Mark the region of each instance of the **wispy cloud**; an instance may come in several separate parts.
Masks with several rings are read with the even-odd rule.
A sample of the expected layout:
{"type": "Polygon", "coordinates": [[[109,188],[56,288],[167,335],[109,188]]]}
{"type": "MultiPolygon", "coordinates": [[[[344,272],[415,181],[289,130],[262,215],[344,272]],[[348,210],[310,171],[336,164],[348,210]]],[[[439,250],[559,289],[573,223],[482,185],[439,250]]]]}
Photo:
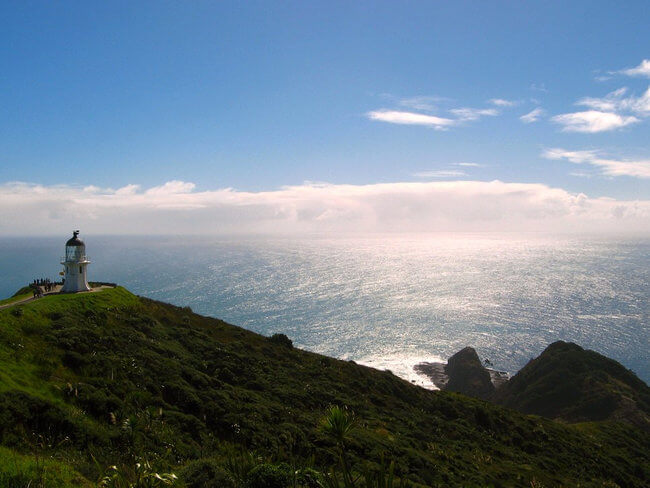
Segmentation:
{"type": "Polygon", "coordinates": [[[561,148],[552,148],[544,151],[542,156],[548,159],[558,160],[563,159],[575,164],[587,164],[592,165],[600,169],[601,174],[611,176],[627,176],[639,178],[650,178],[650,160],[637,160],[615,159],[603,157],[600,151],[594,150],[568,151],[561,148]]]}
{"type": "Polygon", "coordinates": [[[489,100],[489,104],[490,103],[496,106],[503,107],[511,107],[517,105],[517,102],[504,99],[496,98],[494,98],[489,100]]]}
{"type": "Polygon", "coordinates": [[[590,173],[583,171],[573,171],[568,174],[571,176],[583,178],[591,178],[593,175],[590,173]]]}
{"type": "MultiPolygon", "coordinates": [[[[441,181],[405,182],[359,185],[306,184],[286,187],[271,191],[249,192],[227,188],[208,191],[196,191],[192,183],[176,181],[145,190],[134,184],[114,191],[91,186],[85,188],[14,183],[0,184],[0,233],[30,235],[60,233],[62,228],[81,228],[87,233],[163,234],[168,233],[207,234],[249,233],[302,234],[313,232],[355,233],[360,232],[502,231],[547,231],[650,232],[650,200],[621,201],[610,198],[594,198],[541,184],[470,181],[441,181]]],[[[578,158],[592,157],[578,154],[578,158]]]]}
{"type": "Polygon", "coordinates": [[[450,113],[454,114],[460,121],[474,121],[479,119],[484,116],[496,116],[500,113],[495,109],[481,109],[464,107],[464,108],[451,109],[450,113]]]}
{"type": "Polygon", "coordinates": [[[544,93],[548,93],[549,91],[546,87],[544,83],[540,83],[538,84],[534,83],[530,86],[530,90],[544,93]]]}
{"type": "Polygon", "coordinates": [[[597,110],[613,112],[614,111],[618,111],[621,107],[622,97],[627,93],[627,89],[625,86],[607,94],[603,98],[589,97],[585,97],[577,101],[576,105],[588,107],[597,110]]]}
{"type": "MultiPolygon", "coordinates": [[[[478,120],[483,117],[500,115],[496,108],[475,108],[465,107],[440,110],[439,104],[448,104],[452,99],[434,96],[419,96],[397,100],[396,104],[400,107],[405,107],[416,111],[384,108],[367,112],[366,116],[371,120],[404,125],[417,125],[430,127],[439,130],[446,130],[451,127],[478,120]],[[445,112],[445,116],[439,114],[445,112]]],[[[502,102],[510,103],[504,100],[502,102]]]]}
{"type": "Polygon", "coordinates": [[[624,116],[614,113],[592,110],[558,115],[551,118],[552,121],[563,126],[562,130],[566,132],[572,132],[593,133],[607,131],[617,129],[639,122],[639,119],[633,116],[624,116]]]}
{"type": "Polygon", "coordinates": [[[537,122],[545,113],[545,109],[538,107],[524,115],[520,116],[520,120],[527,124],[537,122]]]}
{"type": "Polygon", "coordinates": [[[644,59],[637,67],[621,70],[618,72],[630,76],[641,76],[650,78],[650,59],[644,59]]]}
{"type": "Polygon", "coordinates": [[[438,130],[445,130],[452,126],[457,125],[459,121],[453,119],[418,113],[392,110],[381,109],[381,110],[372,111],[367,113],[367,117],[372,120],[380,121],[389,123],[407,125],[417,125],[431,127],[438,130]]]}
{"type": "Polygon", "coordinates": [[[456,170],[433,170],[429,171],[425,171],[414,173],[414,176],[420,178],[453,178],[462,177],[467,175],[464,171],[456,170]]]}
{"type": "Polygon", "coordinates": [[[604,75],[600,74],[602,75],[596,75],[595,74],[594,79],[599,82],[604,82],[608,81],[613,78],[612,77],[611,75],[604,75]]]}
{"type": "Polygon", "coordinates": [[[405,98],[399,100],[398,103],[400,106],[405,107],[416,110],[429,111],[434,111],[440,103],[449,101],[449,99],[443,97],[435,96],[417,96],[413,97],[405,98]]]}
{"type": "Polygon", "coordinates": [[[628,88],[624,87],[609,93],[602,98],[590,97],[586,97],[579,100],[576,104],[598,110],[614,112],[628,112],[642,117],[650,115],[650,86],[639,98],[633,95],[625,96],[628,92],[628,88]]]}
{"type": "Polygon", "coordinates": [[[484,165],[478,163],[468,162],[460,162],[452,164],[456,166],[467,167],[483,167],[484,165]]]}
{"type": "Polygon", "coordinates": [[[603,97],[585,97],[577,101],[576,105],[590,108],[591,110],[562,114],[552,117],[551,120],[563,126],[563,131],[593,133],[614,130],[639,122],[650,115],[650,86],[641,96],[629,95],[625,86],[607,94],[603,97]]]}

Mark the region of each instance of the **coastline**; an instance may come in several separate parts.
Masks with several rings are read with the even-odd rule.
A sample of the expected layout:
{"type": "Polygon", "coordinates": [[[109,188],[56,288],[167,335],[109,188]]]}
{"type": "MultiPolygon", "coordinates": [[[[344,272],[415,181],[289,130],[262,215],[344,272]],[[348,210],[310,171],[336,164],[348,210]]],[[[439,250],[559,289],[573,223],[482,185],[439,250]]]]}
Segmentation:
{"type": "MultiPolygon", "coordinates": [[[[436,386],[436,389],[444,390],[449,380],[449,377],[445,371],[447,363],[439,362],[421,362],[412,367],[417,374],[425,376],[436,386]]],[[[495,388],[498,388],[507,382],[510,378],[511,374],[505,371],[501,371],[489,368],[486,368],[490,375],[490,379],[495,388]]]]}

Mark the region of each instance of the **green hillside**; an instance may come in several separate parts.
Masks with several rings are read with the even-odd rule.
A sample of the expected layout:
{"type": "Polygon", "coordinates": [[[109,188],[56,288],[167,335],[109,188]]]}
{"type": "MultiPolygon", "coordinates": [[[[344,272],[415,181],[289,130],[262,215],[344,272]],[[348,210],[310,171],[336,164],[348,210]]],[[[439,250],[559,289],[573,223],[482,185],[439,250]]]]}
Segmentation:
{"type": "Polygon", "coordinates": [[[0,462],[0,486],[26,486],[30,468],[49,478],[43,486],[81,486],[86,479],[94,483],[111,464],[128,476],[136,462],[148,461],[157,472],[175,472],[180,478],[178,485],[204,476],[208,486],[287,486],[269,481],[273,470],[304,471],[298,486],[318,486],[314,480],[342,463],[338,457],[343,445],[352,473],[379,472],[382,460],[393,460],[396,477],[412,482],[411,486],[640,487],[650,484],[650,438],[646,433],[624,423],[610,422],[569,425],[526,415],[454,393],[427,391],[397,378],[393,374],[295,349],[283,335],[268,338],[182,308],[138,297],[119,287],[95,293],[50,296],[0,311],[0,462]],[[331,430],[323,427],[322,419],[331,405],[339,405],[353,413],[357,424],[338,447],[331,430]]]}
{"type": "Polygon", "coordinates": [[[559,341],[550,345],[538,358],[534,359],[497,391],[496,402],[524,412],[562,420],[569,422],[581,422],[593,420],[617,420],[626,421],[650,433],[650,388],[633,373],[617,362],[590,350],[585,350],[576,344],[559,341]]]}

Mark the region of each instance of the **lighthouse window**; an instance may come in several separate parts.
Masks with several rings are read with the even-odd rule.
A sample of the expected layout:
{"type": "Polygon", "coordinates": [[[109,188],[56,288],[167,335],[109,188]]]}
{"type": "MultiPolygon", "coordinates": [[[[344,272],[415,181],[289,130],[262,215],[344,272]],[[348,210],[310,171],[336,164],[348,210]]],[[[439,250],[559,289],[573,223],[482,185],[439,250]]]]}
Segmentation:
{"type": "Polygon", "coordinates": [[[80,275],[82,272],[82,268],[80,265],[79,270],[80,275]]]}

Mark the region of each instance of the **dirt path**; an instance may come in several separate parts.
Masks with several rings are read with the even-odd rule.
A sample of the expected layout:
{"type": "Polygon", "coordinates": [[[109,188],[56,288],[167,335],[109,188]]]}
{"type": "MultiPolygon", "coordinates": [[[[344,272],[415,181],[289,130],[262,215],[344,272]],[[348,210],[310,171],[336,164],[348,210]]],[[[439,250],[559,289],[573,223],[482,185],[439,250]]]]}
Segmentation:
{"type": "Polygon", "coordinates": [[[35,297],[29,297],[24,299],[15,301],[4,305],[0,305],[0,310],[14,306],[14,305],[23,304],[38,299],[35,297]]]}

